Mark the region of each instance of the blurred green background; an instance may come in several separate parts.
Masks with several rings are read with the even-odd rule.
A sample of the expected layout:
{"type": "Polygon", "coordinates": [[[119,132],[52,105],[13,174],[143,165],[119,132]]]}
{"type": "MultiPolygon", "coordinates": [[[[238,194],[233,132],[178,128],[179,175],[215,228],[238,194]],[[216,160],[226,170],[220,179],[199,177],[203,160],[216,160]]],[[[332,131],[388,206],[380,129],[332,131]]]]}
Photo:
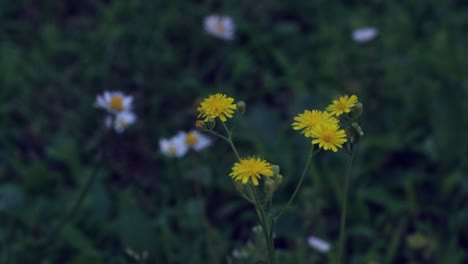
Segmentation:
{"type": "MultiPolygon", "coordinates": [[[[348,211],[347,263],[468,263],[468,141],[466,135],[468,124],[468,41],[468,6],[461,1],[414,0],[410,1],[282,1],[278,0],[200,1],[90,1],[0,1],[0,263],[229,263],[232,250],[241,248],[254,237],[251,229],[257,222],[253,207],[237,195],[228,176],[235,158],[225,143],[217,139],[209,149],[177,159],[165,158],[159,151],[158,140],[192,128],[196,118],[193,102],[211,93],[223,92],[247,103],[247,113],[237,122],[234,138],[243,155],[258,154],[280,166],[286,181],[275,195],[274,202],[278,207],[286,202],[301,174],[310,142],[291,128],[292,118],[306,109],[322,109],[340,94],[357,94],[365,109],[361,121],[365,135],[357,150],[350,187],[348,211]],[[103,121],[105,113],[93,106],[96,96],[105,90],[121,90],[134,96],[138,122],[122,134],[106,131],[103,121]],[[203,32],[203,19],[212,12],[232,16],[237,26],[235,39],[230,42],[219,40],[203,32]],[[78,211],[55,239],[44,246],[40,242],[60,220],[76,199],[87,178],[95,172],[98,176],[78,211]],[[370,43],[358,44],[351,39],[351,31],[362,26],[375,26],[380,36],[370,43]],[[104,153],[102,162],[95,163],[96,152],[104,153]]],[[[342,179],[347,154],[326,152],[318,154],[293,207],[277,222],[276,241],[280,263],[330,263],[333,253],[321,253],[307,246],[306,238],[313,234],[335,245],[338,239],[342,179]]],[[[233,263],[251,263],[232,258],[233,263]]]]}

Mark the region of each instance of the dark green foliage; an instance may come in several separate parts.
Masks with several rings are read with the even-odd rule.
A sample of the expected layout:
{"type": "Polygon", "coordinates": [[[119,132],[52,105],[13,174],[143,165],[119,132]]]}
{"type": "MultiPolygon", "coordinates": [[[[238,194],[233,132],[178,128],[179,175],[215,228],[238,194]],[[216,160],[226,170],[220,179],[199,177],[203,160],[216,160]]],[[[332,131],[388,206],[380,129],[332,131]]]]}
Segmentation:
{"type": "MultiPolygon", "coordinates": [[[[192,128],[197,116],[193,106],[196,99],[215,92],[223,92],[247,103],[247,112],[236,123],[234,139],[243,155],[259,155],[280,166],[285,181],[273,198],[278,207],[287,201],[301,173],[310,142],[291,128],[292,118],[306,109],[322,109],[340,94],[356,94],[365,107],[361,122],[365,134],[358,148],[350,185],[348,209],[347,263],[468,263],[468,208],[468,141],[464,138],[468,127],[468,79],[467,74],[468,12],[463,1],[289,1],[269,0],[246,1],[0,1],[0,263],[225,263],[234,248],[241,248],[253,235],[250,228],[256,224],[254,208],[237,195],[228,175],[235,158],[222,140],[200,153],[192,153],[181,159],[166,158],[158,151],[158,140],[192,128]],[[104,111],[93,107],[95,96],[105,90],[121,90],[134,96],[138,122],[120,135],[104,130],[104,111]],[[212,13],[230,14],[237,24],[236,38],[231,43],[216,39],[203,31],[203,18],[212,13]],[[98,178],[75,215],[52,242],[43,245],[43,240],[71,206],[91,173],[98,173],[98,178]],[[356,44],[350,37],[352,30],[363,26],[376,26],[380,32],[378,39],[366,44],[356,44]],[[94,157],[99,149],[103,154],[103,161],[96,165],[94,157]]],[[[335,256],[317,252],[305,245],[307,236],[313,234],[336,245],[338,238],[342,179],[346,160],[345,152],[318,154],[297,200],[277,224],[276,246],[280,263],[329,263],[335,256]]]]}

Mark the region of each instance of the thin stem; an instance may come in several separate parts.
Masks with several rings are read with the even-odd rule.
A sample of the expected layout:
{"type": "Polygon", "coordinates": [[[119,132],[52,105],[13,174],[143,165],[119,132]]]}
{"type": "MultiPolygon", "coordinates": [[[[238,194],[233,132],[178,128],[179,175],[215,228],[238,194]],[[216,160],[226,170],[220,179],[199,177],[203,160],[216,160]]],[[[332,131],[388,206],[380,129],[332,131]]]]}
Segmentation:
{"type": "Polygon", "coordinates": [[[259,214],[260,222],[262,227],[262,231],[265,237],[265,239],[267,246],[269,263],[271,264],[275,264],[276,260],[275,258],[274,247],[272,239],[272,234],[269,234],[269,230],[268,224],[266,221],[265,212],[261,209],[263,208],[260,208],[256,210],[259,214]]]}
{"type": "Polygon", "coordinates": [[[232,134],[230,130],[228,128],[224,122],[221,122],[228,136],[228,142],[236,157],[240,162],[240,156],[232,140],[232,134]]]}
{"type": "Polygon", "coordinates": [[[207,132],[219,137],[224,140],[228,142],[230,141],[230,139],[212,130],[208,129],[203,129],[203,131],[207,132]]]}
{"type": "MultiPolygon", "coordinates": [[[[264,235],[268,253],[268,263],[271,264],[275,264],[276,261],[275,256],[274,250],[273,239],[272,234],[268,231],[271,230],[268,226],[264,209],[261,204],[260,200],[257,193],[255,191],[252,186],[249,186],[249,189],[253,194],[255,202],[253,204],[255,207],[257,214],[259,218],[260,224],[262,228],[262,231],[264,235]]],[[[272,224],[274,223],[270,223],[270,225],[272,224]]]]}
{"type": "Polygon", "coordinates": [[[286,205],[274,218],[275,222],[286,210],[291,204],[298,192],[301,186],[306,173],[311,162],[313,156],[315,152],[314,151],[314,145],[312,144],[305,166],[302,172],[302,174],[296,187],[294,191],[286,205]]]}
{"type": "Polygon", "coordinates": [[[343,197],[341,217],[340,224],[340,232],[338,250],[338,256],[337,263],[340,264],[344,262],[342,262],[344,255],[344,244],[346,229],[346,225],[347,203],[347,197],[349,181],[352,165],[356,146],[352,146],[350,156],[349,154],[348,159],[344,181],[343,192],[343,197]]]}
{"type": "MultiPolygon", "coordinates": [[[[66,224],[75,214],[77,212],[83,201],[97,177],[98,174],[97,169],[98,165],[96,164],[93,171],[88,178],[77,199],[73,205],[68,212],[68,213],[63,216],[61,220],[56,226],[49,234],[46,238],[45,243],[47,244],[51,242],[59,235],[61,230],[66,224]]],[[[100,157],[101,155],[99,151],[96,158],[97,159],[96,163],[99,163],[100,157]]]]}
{"type": "MultiPolygon", "coordinates": [[[[235,154],[236,158],[240,161],[240,157],[238,153],[237,149],[234,144],[232,140],[232,135],[228,128],[227,127],[224,122],[221,121],[221,124],[222,123],[227,135],[227,137],[220,134],[214,131],[210,130],[204,130],[214,135],[219,137],[227,142],[230,146],[232,150],[235,154]]],[[[239,194],[247,200],[252,203],[255,203],[248,197],[243,192],[239,191],[239,194]]]]}
{"type": "MultiPolygon", "coordinates": [[[[267,246],[268,254],[269,264],[275,264],[275,258],[274,247],[272,239],[272,234],[268,234],[270,229],[266,220],[265,212],[262,206],[258,195],[251,185],[248,189],[250,195],[253,199],[249,199],[245,194],[244,196],[247,200],[253,204],[257,212],[267,246]]],[[[235,155],[240,162],[240,156],[233,142],[232,138],[232,134],[224,122],[221,122],[226,132],[227,138],[215,132],[214,133],[222,138],[227,141],[235,155]]]]}

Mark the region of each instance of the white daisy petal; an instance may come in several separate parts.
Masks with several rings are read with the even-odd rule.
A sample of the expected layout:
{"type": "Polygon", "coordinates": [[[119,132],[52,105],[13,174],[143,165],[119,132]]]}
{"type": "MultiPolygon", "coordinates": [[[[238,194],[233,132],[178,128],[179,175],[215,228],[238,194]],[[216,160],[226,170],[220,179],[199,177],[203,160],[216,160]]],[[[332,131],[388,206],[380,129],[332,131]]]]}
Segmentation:
{"type": "Polygon", "coordinates": [[[129,126],[136,122],[136,116],[133,112],[125,111],[127,112],[122,112],[118,113],[115,117],[114,124],[114,128],[117,133],[121,133],[129,126]]]}
{"type": "Polygon", "coordinates": [[[364,27],[366,28],[361,28],[357,29],[352,32],[352,38],[355,42],[360,43],[366,43],[371,41],[377,37],[379,33],[377,29],[373,27],[364,27]]]}
{"type": "Polygon", "coordinates": [[[309,236],[307,239],[308,245],[317,250],[321,252],[329,252],[331,247],[329,243],[317,237],[313,236],[309,236]]]}
{"type": "Polygon", "coordinates": [[[104,94],[98,95],[96,99],[95,106],[99,108],[102,108],[113,114],[117,114],[121,112],[131,111],[132,108],[133,98],[132,96],[127,96],[119,91],[104,91],[104,94]]]}
{"type": "Polygon", "coordinates": [[[177,135],[169,139],[161,139],[159,142],[160,147],[160,151],[165,155],[171,157],[175,157],[180,158],[184,156],[188,151],[189,149],[185,142],[185,132],[179,132],[177,135]]]}
{"type": "Polygon", "coordinates": [[[190,132],[186,134],[186,144],[190,147],[191,147],[196,151],[200,151],[209,146],[212,144],[212,140],[208,137],[200,133],[199,131],[195,130],[191,130],[190,132]]]}
{"type": "Polygon", "coordinates": [[[235,25],[231,17],[226,16],[214,15],[216,14],[208,16],[207,16],[204,21],[204,28],[206,32],[212,35],[221,39],[227,40],[231,40],[234,38],[235,26],[235,25]]]}

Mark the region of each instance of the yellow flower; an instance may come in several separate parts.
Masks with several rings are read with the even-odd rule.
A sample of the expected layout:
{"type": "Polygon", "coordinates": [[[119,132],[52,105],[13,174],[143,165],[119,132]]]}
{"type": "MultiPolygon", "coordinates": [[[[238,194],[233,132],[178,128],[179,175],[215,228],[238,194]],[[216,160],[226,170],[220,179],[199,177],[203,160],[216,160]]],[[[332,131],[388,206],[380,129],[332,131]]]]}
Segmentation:
{"type": "Polygon", "coordinates": [[[352,107],[357,103],[358,99],[357,95],[353,95],[350,97],[347,95],[343,96],[342,96],[337,100],[333,100],[332,103],[325,109],[328,111],[333,115],[339,116],[340,115],[344,113],[349,113],[352,107]]]}
{"type": "Polygon", "coordinates": [[[217,94],[211,95],[203,100],[200,105],[197,109],[199,113],[198,118],[202,117],[206,121],[211,118],[215,118],[219,117],[224,123],[228,118],[231,118],[237,105],[233,103],[234,99],[218,92],[217,94]]]}
{"type": "Polygon", "coordinates": [[[272,165],[266,161],[260,158],[254,157],[250,157],[248,158],[244,158],[240,160],[240,162],[235,163],[233,167],[232,166],[232,171],[229,175],[236,181],[242,181],[243,184],[246,184],[250,179],[256,187],[259,184],[258,179],[262,176],[266,176],[270,177],[274,175],[273,174],[272,165]]]}
{"type": "Polygon", "coordinates": [[[295,121],[292,126],[294,130],[299,130],[303,129],[302,133],[307,137],[311,137],[311,132],[314,127],[319,124],[329,123],[330,124],[338,124],[338,119],[334,118],[330,113],[323,111],[315,110],[309,111],[311,110],[305,110],[304,113],[297,115],[294,119],[295,121]]]}
{"type": "Polygon", "coordinates": [[[325,150],[331,149],[333,152],[337,152],[337,147],[341,148],[342,146],[347,140],[345,131],[343,129],[339,129],[339,126],[335,124],[320,124],[313,128],[311,133],[314,140],[312,140],[312,144],[319,144],[319,146],[325,150]]]}

